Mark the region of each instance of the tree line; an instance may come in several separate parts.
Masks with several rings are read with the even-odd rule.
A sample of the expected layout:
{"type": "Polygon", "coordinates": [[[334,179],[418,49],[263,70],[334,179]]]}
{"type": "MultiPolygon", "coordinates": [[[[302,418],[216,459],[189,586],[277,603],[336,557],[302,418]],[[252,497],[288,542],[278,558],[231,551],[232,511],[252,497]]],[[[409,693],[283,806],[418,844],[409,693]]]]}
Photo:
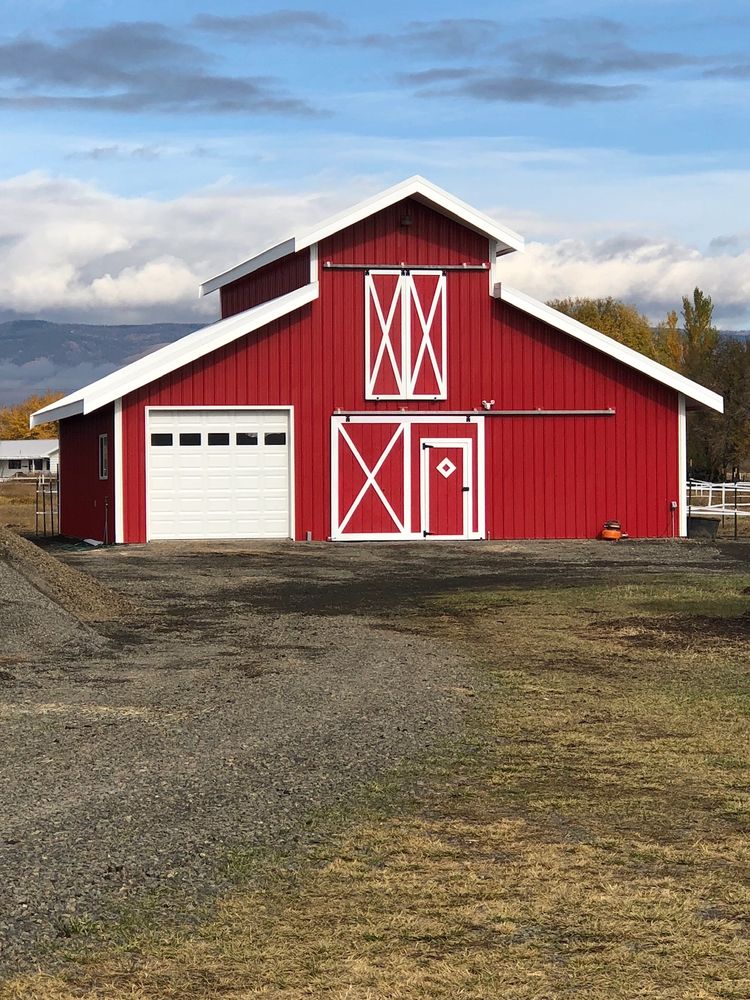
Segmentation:
{"type": "Polygon", "coordinates": [[[699,410],[688,413],[688,457],[690,472],[693,477],[714,480],[737,479],[750,460],[750,339],[721,335],[713,320],[714,305],[710,296],[695,287],[692,296],[683,296],[681,314],[672,311],[655,327],[634,307],[613,298],[576,298],[551,301],[549,305],[617,340],[722,395],[725,406],[724,414],[699,410]]]}

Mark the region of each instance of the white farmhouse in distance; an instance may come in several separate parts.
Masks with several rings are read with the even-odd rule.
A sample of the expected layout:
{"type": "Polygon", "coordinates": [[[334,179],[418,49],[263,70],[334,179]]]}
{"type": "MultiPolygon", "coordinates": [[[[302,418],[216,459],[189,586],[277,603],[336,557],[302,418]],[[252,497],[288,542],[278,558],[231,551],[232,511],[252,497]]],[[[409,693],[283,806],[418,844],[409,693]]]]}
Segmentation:
{"type": "Polygon", "coordinates": [[[0,440],[0,481],[11,479],[18,476],[31,476],[44,472],[56,473],[58,469],[59,455],[59,443],[57,439],[25,439],[21,440],[0,440]]]}

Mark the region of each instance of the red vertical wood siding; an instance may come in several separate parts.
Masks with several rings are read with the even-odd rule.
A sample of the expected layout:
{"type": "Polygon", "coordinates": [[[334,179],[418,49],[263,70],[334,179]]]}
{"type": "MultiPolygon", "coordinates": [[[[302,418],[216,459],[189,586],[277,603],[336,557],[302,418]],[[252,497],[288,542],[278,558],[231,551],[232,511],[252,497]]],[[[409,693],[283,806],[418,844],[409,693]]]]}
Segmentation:
{"type": "Polygon", "coordinates": [[[292,291],[308,283],[310,275],[310,254],[308,249],[283,258],[225,286],[220,291],[221,318],[225,318],[292,291]]]}
{"type": "Polygon", "coordinates": [[[114,541],[114,520],[115,516],[114,481],[115,458],[114,449],[114,408],[111,404],[88,415],[68,418],[60,422],[60,530],[62,534],[78,538],[91,538],[101,541],[105,540],[105,510],[108,518],[107,540],[114,541]],[[108,434],[109,479],[99,480],[99,438],[101,434],[108,434]]]}
{"type": "MultiPolygon", "coordinates": [[[[335,410],[479,410],[483,399],[495,399],[495,409],[616,409],[615,416],[493,417],[486,418],[486,532],[493,538],[595,537],[606,519],[618,518],[632,536],[656,537],[671,534],[670,501],[678,499],[678,404],[675,392],[489,295],[488,273],[447,271],[448,333],[448,399],[438,402],[367,401],[364,397],[364,273],[326,270],[324,262],[414,266],[488,263],[488,240],[410,199],[320,243],[320,299],[293,314],[127,396],[123,401],[125,541],[145,539],[144,408],[149,405],[290,405],[294,407],[296,476],[296,535],[325,539],[330,534],[330,417],[335,410]],[[412,225],[401,225],[407,214],[412,225]]],[[[254,278],[280,294],[293,270],[303,285],[309,277],[297,255],[284,264],[272,265],[254,278]]]]}

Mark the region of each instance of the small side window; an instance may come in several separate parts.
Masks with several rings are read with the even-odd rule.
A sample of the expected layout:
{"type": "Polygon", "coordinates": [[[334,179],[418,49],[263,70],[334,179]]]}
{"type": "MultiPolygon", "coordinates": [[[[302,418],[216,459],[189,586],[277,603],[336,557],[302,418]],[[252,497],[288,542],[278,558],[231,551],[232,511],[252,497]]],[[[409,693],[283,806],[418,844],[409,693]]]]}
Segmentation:
{"type": "Polygon", "coordinates": [[[201,433],[180,433],[179,438],[179,442],[181,446],[200,446],[201,442],[201,433]]]}
{"type": "Polygon", "coordinates": [[[22,470],[22,464],[21,460],[17,459],[10,459],[8,463],[8,468],[11,470],[22,470]]]}
{"type": "Polygon", "coordinates": [[[151,433],[151,446],[161,447],[170,446],[173,444],[173,435],[170,433],[151,433]]]}
{"type": "Polygon", "coordinates": [[[240,446],[258,445],[258,437],[257,433],[239,432],[236,435],[236,444],[240,446]]]}
{"type": "Polygon", "coordinates": [[[286,433],[282,432],[271,432],[265,433],[264,442],[267,445],[286,445],[286,433]]]}
{"type": "Polygon", "coordinates": [[[108,434],[101,434],[99,437],[99,480],[108,480],[108,434]]]}
{"type": "Polygon", "coordinates": [[[230,442],[230,437],[229,433],[208,433],[208,446],[228,446],[230,442]]]}

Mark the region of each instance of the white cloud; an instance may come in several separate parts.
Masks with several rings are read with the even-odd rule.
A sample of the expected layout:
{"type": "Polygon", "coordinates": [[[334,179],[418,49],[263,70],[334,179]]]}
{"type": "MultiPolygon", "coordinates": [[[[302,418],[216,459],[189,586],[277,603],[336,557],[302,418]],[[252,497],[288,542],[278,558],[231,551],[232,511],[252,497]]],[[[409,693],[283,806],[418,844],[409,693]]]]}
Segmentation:
{"type": "Polygon", "coordinates": [[[119,323],[213,319],[219,310],[216,296],[198,301],[198,283],[340,207],[342,193],[287,194],[266,186],[240,190],[224,184],[164,202],[152,198],[116,196],[79,181],[32,173],[0,183],[0,300],[4,308],[26,315],[94,322],[119,323]]]}
{"type": "Polygon", "coordinates": [[[4,362],[0,368],[0,398],[4,404],[12,404],[34,393],[42,394],[51,391],[67,393],[96,380],[113,370],[113,365],[109,364],[100,365],[85,363],[61,369],[54,361],[47,357],[40,357],[23,364],[15,364],[4,362]]]}
{"type": "Polygon", "coordinates": [[[727,328],[750,326],[750,249],[734,255],[723,253],[705,254],[696,248],[672,241],[640,240],[629,235],[620,239],[614,238],[602,241],[561,240],[551,244],[533,242],[527,245],[526,252],[505,258],[501,265],[501,279],[541,299],[583,296],[603,297],[610,296],[635,304],[654,321],[662,319],[669,310],[679,309],[683,295],[690,294],[696,285],[713,298],[717,322],[727,328]]]}
{"type": "MultiPolygon", "coordinates": [[[[352,172],[344,185],[322,174],[301,194],[270,185],[240,188],[227,181],[170,200],[116,195],[81,181],[36,172],[0,182],[0,302],[5,309],[43,318],[111,323],[211,321],[218,314],[218,297],[196,298],[199,282],[372,192],[389,179],[352,172]]],[[[727,232],[705,251],[665,231],[666,237],[643,236],[643,229],[615,224],[608,239],[602,239],[603,223],[594,230],[580,219],[577,226],[559,217],[547,219],[547,232],[541,212],[505,219],[534,236],[525,254],[513,254],[502,261],[502,278],[543,299],[579,295],[612,295],[636,304],[655,320],[680,303],[681,297],[697,285],[713,296],[720,321],[726,326],[750,326],[750,255],[746,234],[727,232]]]]}

